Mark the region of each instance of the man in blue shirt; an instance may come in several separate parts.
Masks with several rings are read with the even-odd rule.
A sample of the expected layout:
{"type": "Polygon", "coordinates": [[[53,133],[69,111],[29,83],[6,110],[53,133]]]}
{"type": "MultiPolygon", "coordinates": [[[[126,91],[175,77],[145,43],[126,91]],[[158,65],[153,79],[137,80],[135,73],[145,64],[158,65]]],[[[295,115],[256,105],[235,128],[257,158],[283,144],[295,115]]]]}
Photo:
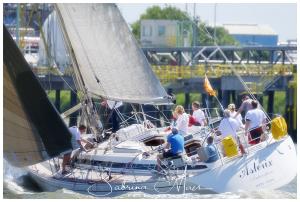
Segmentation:
{"type": "Polygon", "coordinates": [[[158,166],[158,170],[160,170],[161,166],[161,161],[162,159],[179,155],[184,152],[184,139],[182,135],[181,135],[175,127],[174,129],[173,127],[172,132],[167,138],[167,143],[165,147],[166,150],[167,148],[167,151],[165,151],[161,154],[158,155],[157,160],[158,166]]]}
{"type": "Polygon", "coordinates": [[[216,161],[220,158],[219,157],[217,150],[218,149],[214,146],[216,145],[213,145],[213,137],[211,136],[210,135],[207,139],[206,153],[207,153],[209,158],[204,162],[207,163],[211,163],[216,161]]]}

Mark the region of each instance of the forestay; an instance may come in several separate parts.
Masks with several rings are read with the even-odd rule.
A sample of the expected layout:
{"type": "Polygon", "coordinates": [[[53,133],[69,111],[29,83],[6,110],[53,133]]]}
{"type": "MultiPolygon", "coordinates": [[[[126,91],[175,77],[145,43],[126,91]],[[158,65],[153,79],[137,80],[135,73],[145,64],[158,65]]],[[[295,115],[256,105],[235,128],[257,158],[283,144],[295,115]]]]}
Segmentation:
{"type": "Polygon", "coordinates": [[[90,95],[94,97],[103,97],[110,100],[121,101],[144,104],[145,103],[169,103],[167,94],[152,70],[147,60],[130,31],[128,26],[116,5],[112,4],[58,4],[57,9],[64,34],[75,56],[84,85],[90,95]]]}

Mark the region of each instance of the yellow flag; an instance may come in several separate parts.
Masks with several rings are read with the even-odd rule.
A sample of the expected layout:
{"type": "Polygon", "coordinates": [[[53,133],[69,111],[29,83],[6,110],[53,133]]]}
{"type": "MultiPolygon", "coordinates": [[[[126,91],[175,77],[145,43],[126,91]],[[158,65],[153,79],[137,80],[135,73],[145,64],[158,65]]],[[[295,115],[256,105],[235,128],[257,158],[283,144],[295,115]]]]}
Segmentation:
{"type": "Polygon", "coordinates": [[[204,83],[203,86],[205,91],[211,96],[216,96],[216,93],[213,89],[205,73],[204,83]]]}

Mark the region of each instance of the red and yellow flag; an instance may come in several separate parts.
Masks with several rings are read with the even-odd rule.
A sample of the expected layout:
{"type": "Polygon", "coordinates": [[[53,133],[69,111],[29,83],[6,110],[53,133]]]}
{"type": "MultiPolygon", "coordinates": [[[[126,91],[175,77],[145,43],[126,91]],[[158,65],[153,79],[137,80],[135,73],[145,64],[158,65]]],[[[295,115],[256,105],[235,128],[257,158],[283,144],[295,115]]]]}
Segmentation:
{"type": "Polygon", "coordinates": [[[206,75],[205,73],[205,75],[203,87],[205,91],[206,92],[211,96],[216,96],[216,93],[213,89],[206,75]]]}

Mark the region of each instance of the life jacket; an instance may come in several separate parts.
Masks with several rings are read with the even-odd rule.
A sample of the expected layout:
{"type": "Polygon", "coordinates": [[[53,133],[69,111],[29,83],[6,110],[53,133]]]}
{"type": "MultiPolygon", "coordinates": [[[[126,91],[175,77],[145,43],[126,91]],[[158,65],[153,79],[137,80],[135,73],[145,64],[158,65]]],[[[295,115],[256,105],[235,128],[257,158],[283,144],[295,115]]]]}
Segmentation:
{"type": "Polygon", "coordinates": [[[278,140],[284,136],[287,135],[287,125],[285,119],[282,117],[278,117],[274,118],[271,122],[271,129],[272,135],[274,139],[278,140]]]}

